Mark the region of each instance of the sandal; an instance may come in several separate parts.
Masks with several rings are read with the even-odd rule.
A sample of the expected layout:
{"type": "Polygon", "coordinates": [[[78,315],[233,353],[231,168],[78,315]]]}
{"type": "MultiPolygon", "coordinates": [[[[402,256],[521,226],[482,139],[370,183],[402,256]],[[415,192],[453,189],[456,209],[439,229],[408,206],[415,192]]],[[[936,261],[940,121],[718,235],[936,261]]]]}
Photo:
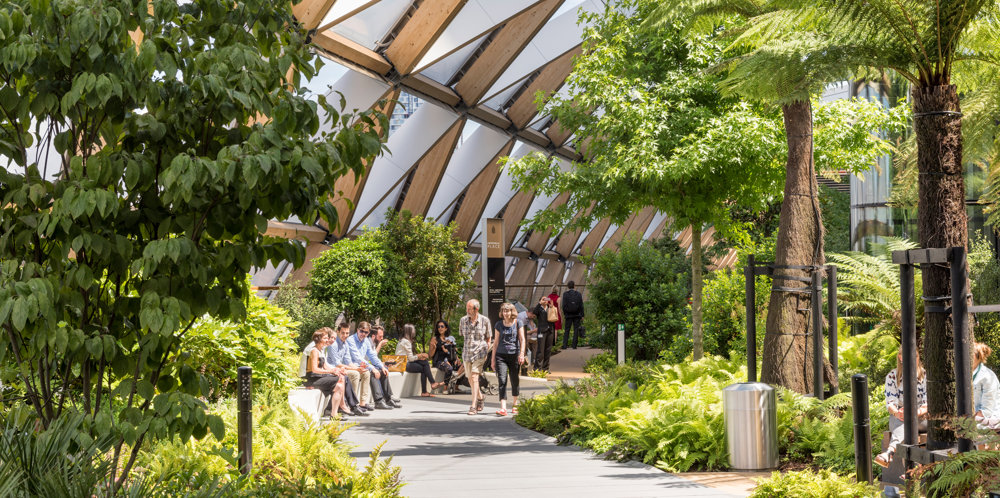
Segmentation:
{"type": "Polygon", "coordinates": [[[435,397],[435,395],[428,392],[421,393],[420,397],[435,397]]]}
{"type": "Polygon", "coordinates": [[[467,413],[467,415],[474,416],[472,415],[477,415],[478,413],[477,409],[474,407],[470,407],[470,408],[467,413]]]}
{"type": "Polygon", "coordinates": [[[507,410],[505,409],[500,409],[495,412],[496,414],[497,415],[502,417],[507,415],[507,410]]]}
{"type": "Polygon", "coordinates": [[[512,415],[516,415],[518,414],[518,410],[516,406],[515,406],[511,408],[511,413],[512,415]]]}
{"type": "Polygon", "coordinates": [[[884,468],[888,468],[891,462],[894,453],[890,451],[886,451],[879,454],[875,457],[874,462],[878,465],[884,468]]]}
{"type": "Polygon", "coordinates": [[[480,398],[477,402],[476,407],[476,411],[479,412],[483,410],[484,408],[484,398],[480,398]]]}

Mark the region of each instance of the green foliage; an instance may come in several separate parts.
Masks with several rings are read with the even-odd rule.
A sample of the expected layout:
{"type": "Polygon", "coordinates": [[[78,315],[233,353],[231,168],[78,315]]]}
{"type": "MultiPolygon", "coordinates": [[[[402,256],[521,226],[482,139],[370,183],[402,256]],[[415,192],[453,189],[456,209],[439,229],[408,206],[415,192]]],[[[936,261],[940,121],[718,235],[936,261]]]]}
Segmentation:
{"type": "MultiPolygon", "coordinates": [[[[746,358],[746,291],[743,270],[746,266],[748,255],[754,255],[757,261],[773,261],[776,240],[773,234],[754,244],[750,244],[738,250],[738,262],[733,269],[721,269],[712,273],[705,285],[703,306],[704,320],[705,350],[706,354],[725,357],[730,359],[739,360],[746,358]]],[[[771,279],[766,276],[757,276],[755,282],[756,298],[757,352],[762,351],[768,302],[771,291],[771,279]]]]}
{"type": "Polygon", "coordinates": [[[845,477],[834,473],[826,469],[815,471],[809,470],[786,472],[774,472],[770,478],[762,479],[755,479],[757,485],[753,492],[750,496],[754,498],[795,498],[808,496],[818,498],[872,498],[881,496],[881,492],[878,486],[855,482],[855,477],[845,477]]]}
{"type": "Polygon", "coordinates": [[[392,313],[404,303],[409,293],[409,289],[401,258],[389,250],[384,243],[384,233],[379,229],[367,231],[354,239],[342,239],[312,261],[314,265],[310,275],[310,298],[343,310],[346,320],[369,320],[392,313]]]}
{"type": "Polygon", "coordinates": [[[272,300],[273,304],[283,309],[294,322],[295,326],[295,343],[298,350],[302,350],[306,345],[312,341],[312,334],[318,329],[324,327],[334,327],[341,311],[332,304],[310,298],[305,290],[298,288],[295,283],[285,282],[279,287],[272,300]]]}
{"type": "Polygon", "coordinates": [[[297,378],[297,348],[294,339],[296,325],[284,310],[256,296],[250,296],[245,318],[239,322],[206,318],[199,320],[184,337],[180,349],[185,356],[185,362],[217,382],[205,396],[212,402],[224,396],[235,397],[237,368],[241,366],[251,366],[255,390],[285,392],[297,378]]]}
{"type": "Polygon", "coordinates": [[[823,214],[824,238],[824,251],[829,252],[841,252],[850,250],[851,233],[850,216],[850,194],[846,192],[840,192],[821,185],[819,199],[821,210],[823,214]]]}
{"type": "Polygon", "coordinates": [[[583,367],[584,372],[592,374],[597,374],[605,372],[613,368],[617,365],[617,353],[613,351],[608,351],[593,356],[587,359],[583,367]]]}
{"type": "MultiPolygon", "coordinates": [[[[601,321],[603,331],[589,331],[591,345],[605,349],[615,349],[618,324],[625,324],[627,357],[636,360],[655,360],[662,351],[669,349],[676,337],[683,336],[687,328],[687,299],[690,292],[690,268],[685,256],[676,242],[670,239],[662,239],[654,243],[627,237],[616,251],[606,251],[599,254],[589,278],[588,291],[592,313],[601,321]]],[[[677,359],[683,358],[688,352],[684,350],[677,359]]]]}
{"type": "Polygon", "coordinates": [[[243,318],[249,290],[244,278],[251,268],[286,260],[298,266],[305,256],[302,242],[264,236],[267,220],[296,218],[310,225],[322,216],[336,226],[336,212],[328,201],[337,179],[350,172],[363,174],[363,165],[383,151],[377,128],[385,129],[385,115],[343,115],[322,96],[309,100],[302,82],[316,74],[321,64],[286,3],[246,0],[238,5],[216,0],[147,3],[113,0],[91,2],[11,0],[0,11],[0,109],[0,155],[10,159],[0,173],[0,326],[4,329],[0,360],[19,375],[0,380],[16,387],[45,427],[61,416],[86,415],[83,434],[111,435],[114,474],[127,475],[132,461],[122,447],[138,448],[146,438],[203,437],[219,420],[206,412],[201,397],[209,394],[205,377],[179,358],[181,337],[204,315],[235,322],[243,318]]]}
{"type": "MultiPolygon", "coordinates": [[[[972,277],[972,265],[970,264],[970,278],[973,278],[972,291],[976,304],[1000,304],[1000,262],[990,256],[982,266],[977,276],[972,277]]],[[[994,313],[987,313],[975,315],[976,319],[974,334],[976,340],[988,344],[995,352],[986,362],[988,366],[995,369],[1000,366],[1000,325],[1000,316],[994,313]]],[[[970,263],[972,259],[974,252],[970,252],[970,263]]]]}
{"type": "Polygon", "coordinates": [[[918,482],[924,493],[931,498],[940,498],[956,496],[985,497],[991,492],[996,492],[1000,487],[1000,436],[994,431],[987,429],[979,429],[973,419],[954,418],[951,424],[961,436],[985,445],[985,449],[955,454],[943,461],[918,467],[915,472],[914,481],[918,482]]]}
{"type": "Polygon", "coordinates": [[[414,323],[421,332],[419,343],[424,344],[423,332],[431,327],[435,321],[443,318],[443,312],[458,306],[464,294],[472,289],[475,284],[472,279],[475,270],[465,243],[455,238],[456,224],[442,225],[429,218],[414,216],[406,210],[399,213],[389,212],[380,232],[387,252],[400,256],[409,294],[395,316],[396,327],[401,330],[403,323],[414,323]]]}
{"type": "MultiPolygon", "coordinates": [[[[630,363],[607,367],[573,386],[561,384],[549,394],[522,401],[516,421],[523,426],[554,436],[561,442],[575,444],[594,450],[609,458],[640,460],[669,471],[728,469],[726,441],[721,399],[722,390],[728,385],[746,381],[746,370],[743,363],[718,357],[706,357],[699,361],[679,364],[630,363]]],[[[849,393],[844,393],[821,402],[779,387],[776,413],[780,451],[784,460],[812,464],[842,472],[851,472],[854,467],[853,429],[849,393]]],[[[881,387],[875,385],[870,396],[873,434],[880,435],[887,425],[888,417],[881,387]]]]}
{"type": "Polygon", "coordinates": [[[544,379],[551,373],[545,370],[533,369],[528,372],[528,376],[535,378],[539,378],[544,379]]]}
{"type": "MultiPolygon", "coordinates": [[[[885,244],[870,244],[871,255],[858,252],[834,253],[828,254],[828,260],[838,268],[838,305],[846,314],[845,319],[848,323],[869,326],[889,331],[898,339],[900,332],[900,320],[899,311],[900,295],[899,265],[892,263],[891,256],[892,251],[916,248],[916,244],[906,239],[888,238],[885,244]]],[[[923,307],[917,306],[917,327],[922,330],[923,318],[923,307]]],[[[915,272],[915,291],[919,296],[922,286],[919,272],[915,272]]]]}
{"type": "Polygon", "coordinates": [[[845,389],[849,388],[851,375],[861,373],[867,375],[870,385],[877,385],[881,383],[890,370],[896,367],[896,357],[899,351],[899,340],[888,330],[875,330],[862,334],[852,336],[842,327],[838,335],[839,385],[845,389]]]}
{"type": "MultiPolygon", "coordinates": [[[[276,490],[309,490],[309,496],[324,496],[323,490],[331,490],[333,496],[398,496],[402,484],[399,476],[400,468],[391,465],[391,458],[380,458],[380,448],[374,448],[366,468],[358,469],[350,447],[338,438],[350,426],[334,421],[319,427],[291,410],[279,392],[263,396],[274,404],[254,405],[254,472],[247,478],[242,478],[237,466],[236,401],[230,400],[213,407],[230,429],[222,440],[211,437],[198,441],[181,442],[175,439],[161,441],[140,453],[138,466],[146,476],[197,475],[227,483],[249,496],[268,496],[276,490]]],[[[174,492],[184,492],[189,488],[183,480],[168,483],[174,492]]]]}

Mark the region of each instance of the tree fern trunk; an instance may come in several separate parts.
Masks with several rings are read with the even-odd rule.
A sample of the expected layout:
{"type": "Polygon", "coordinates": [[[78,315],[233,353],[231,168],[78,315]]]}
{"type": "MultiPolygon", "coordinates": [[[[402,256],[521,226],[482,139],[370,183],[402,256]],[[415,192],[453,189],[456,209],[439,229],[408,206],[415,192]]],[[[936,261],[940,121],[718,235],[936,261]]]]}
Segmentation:
{"type": "MultiPolygon", "coordinates": [[[[784,197],[781,208],[775,259],[775,265],[794,266],[820,265],[824,263],[822,224],[817,196],[818,188],[812,162],[812,126],[811,103],[805,101],[783,105],[783,112],[788,148],[784,197]]],[[[808,283],[792,280],[774,279],[769,302],[762,365],[762,382],[781,385],[800,393],[808,393],[812,384],[811,353],[805,334],[808,330],[810,299],[808,292],[792,292],[778,291],[779,287],[808,289],[808,283]]],[[[810,272],[798,269],[778,269],[774,274],[807,278],[810,272]]]]}
{"type": "MultiPolygon", "coordinates": [[[[918,149],[919,193],[918,200],[918,229],[920,246],[924,248],[943,248],[955,246],[967,246],[968,224],[965,202],[966,197],[963,173],[960,104],[955,85],[915,88],[913,92],[914,128],[918,149]]],[[[950,315],[939,313],[925,313],[924,360],[927,374],[928,406],[930,417],[929,439],[945,445],[954,440],[954,435],[933,418],[954,416],[956,399],[953,353],[954,337],[950,315]]],[[[931,265],[922,265],[923,293],[928,296],[951,296],[950,273],[948,269],[931,265]]]]}

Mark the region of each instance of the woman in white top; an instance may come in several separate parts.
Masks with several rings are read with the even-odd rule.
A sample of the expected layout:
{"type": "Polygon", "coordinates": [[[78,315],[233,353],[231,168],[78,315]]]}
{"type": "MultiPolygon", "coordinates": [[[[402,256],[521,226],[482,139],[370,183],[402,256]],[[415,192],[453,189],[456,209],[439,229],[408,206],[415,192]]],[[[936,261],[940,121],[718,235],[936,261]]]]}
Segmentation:
{"type": "Polygon", "coordinates": [[[444,385],[444,383],[435,383],[431,371],[431,367],[428,361],[428,356],[426,353],[414,354],[412,345],[415,335],[415,327],[411,324],[405,324],[403,328],[403,336],[398,342],[395,355],[406,355],[407,358],[406,371],[410,373],[421,373],[421,396],[426,397],[433,397],[433,394],[429,393],[427,389],[427,382],[431,381],[431,389],[435,389],[444,385]]]}
{"type": "Polygon", "coordinates": [[[1000,383],[996,374],[984,364],[993,351],[988,345],[976,342],[973,348],[973,359],[972,363],[973,373],[974,408],[976,417],[988,419],[1000,416],[1000,383]]]}

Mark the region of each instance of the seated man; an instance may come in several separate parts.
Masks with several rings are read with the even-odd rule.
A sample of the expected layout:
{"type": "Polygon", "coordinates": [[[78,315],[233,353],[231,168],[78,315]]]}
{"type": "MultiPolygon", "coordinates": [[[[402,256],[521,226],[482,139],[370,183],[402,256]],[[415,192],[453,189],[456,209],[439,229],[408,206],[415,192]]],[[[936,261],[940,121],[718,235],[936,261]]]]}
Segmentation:
{"type": "MultiPolygon", "coordinates": [[[[399,398],[393,396],[389,380],[389,376],[385,370],[380,370],[378,376],[373,375],[371,382],[372,382],[373,394],[376,400],[376,406],[379,399],[391,407],[401,408],[402,406],[399,398]]],[[[370,342],[375,354],[375,358],[379,360],[381,351],[388,342],[384,337],[384,327],[376,324],[369,335],[370,342]]],[[[383,368],[388,368],[380,362],[383,368]]]]}
{"type": "Polygon", "coordinates": [[[364,404],[369,409],[390,409],[396,405],[391,401],[391,392],[388,388],[388,370],[379,359],[368,337],[371,331],[370,323],[362,321],[358,324],[355,334],[347,339],[347,342],[352,359],[356,363],[365,367],[369,377],[366,381],[370,386],[369,397],[364,404]],[[374,406],[371,402],[371,394],[375,394],[375,401],[374,406]],[[386,396],[388,392],[390,396],[386,396]]]}
{"type": "Polygon", "coordinates": [[[327,348],[327,364],[345,369],[354,392],[358,397],[359,408],[365,410],[371,397],[370,388],[370,373],[366,366],[355,361],[348,342],[350,331],[349,325],[345,322],[338,325],[337,338],[327,348]]]}

